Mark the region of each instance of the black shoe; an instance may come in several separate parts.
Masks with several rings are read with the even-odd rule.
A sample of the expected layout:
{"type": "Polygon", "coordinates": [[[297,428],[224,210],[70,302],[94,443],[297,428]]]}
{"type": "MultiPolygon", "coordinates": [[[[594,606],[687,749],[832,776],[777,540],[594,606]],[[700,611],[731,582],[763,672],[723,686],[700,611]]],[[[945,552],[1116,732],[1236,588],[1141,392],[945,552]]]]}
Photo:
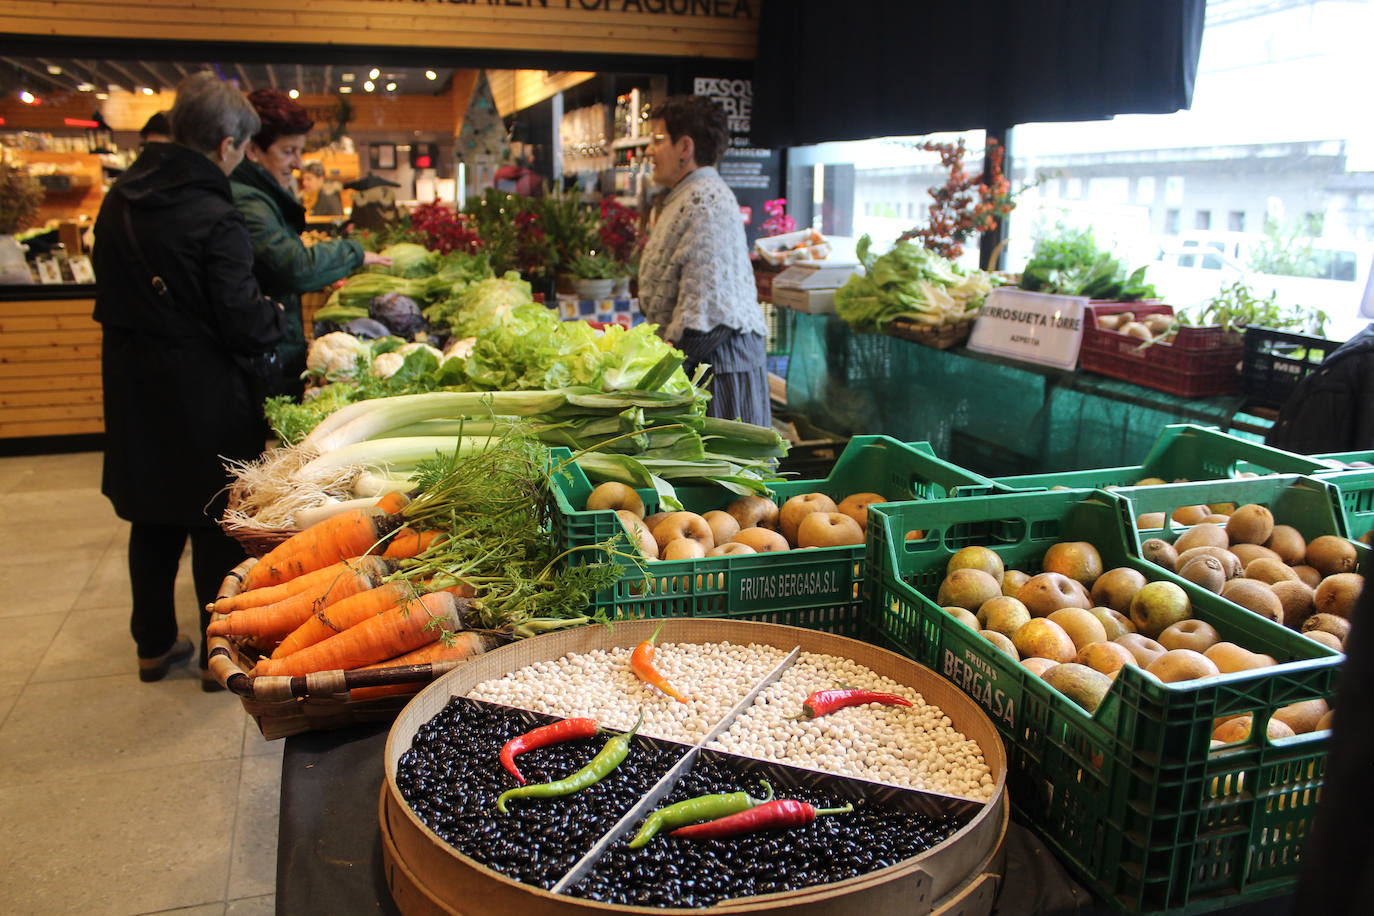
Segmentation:
{"type": "Polygon", "coordinates": [[[164,678],[172,666],[183,663],[190,659],[195,650],[194,644],[186,637],[180,635],[169,650],[161,655],[153,658],[138,658],[140,680],[144,682],[155,682],[164,678]]]}
{"type": "Polygon", "coordinates": [[[220,684],[210,672],[206,669],[201,669],[200,674],[202,691],[207,693],[220,692],[226,689],[224,685],[220,684]]]}

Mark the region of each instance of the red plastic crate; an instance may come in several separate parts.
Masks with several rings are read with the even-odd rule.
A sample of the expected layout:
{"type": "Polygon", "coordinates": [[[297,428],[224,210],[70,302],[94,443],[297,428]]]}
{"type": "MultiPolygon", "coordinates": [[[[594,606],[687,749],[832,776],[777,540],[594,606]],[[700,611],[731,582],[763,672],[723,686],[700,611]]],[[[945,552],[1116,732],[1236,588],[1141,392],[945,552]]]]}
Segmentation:
{"type": "Polygon", "coordinates": [[[1160,302],[1089,303],[1080,355],[1080,368],[1184,397],[1201,397],[1237,393],[1242,385],[1238,368],[1243,356],[1242,338],[1217,326],[1180,327],[1171,342],[1153,344],[1142,349],[1140,340],[1122,333],[1101,329],[1097,325],[1098,317],[1132,311],[1137,317],[1152,314],[1174,315],[1174,307],[1160,302]]]}

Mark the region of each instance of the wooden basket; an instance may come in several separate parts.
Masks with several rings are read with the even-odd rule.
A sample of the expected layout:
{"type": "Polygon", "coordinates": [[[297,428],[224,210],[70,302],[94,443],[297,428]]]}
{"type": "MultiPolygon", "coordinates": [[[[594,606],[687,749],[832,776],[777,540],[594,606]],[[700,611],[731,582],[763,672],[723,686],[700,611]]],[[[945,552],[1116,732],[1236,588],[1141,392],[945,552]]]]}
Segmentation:
{"type": "Polygon", "coordinates": [[[937,349],[946,349],[962,343],[968,339],[971,333],[973,321],[969,320],[935,327],[898,317],[887,323],[884,330],[887,334],[937,349]]]}
{"type": "MultiPolygon", "coordinates": [[[[392,721],[419,689],[463,663],[459,660],[390,668],[321,672],[301,677],[277,676],[252,678],[249,673],[260,654],[244,641],[234,637],[212,636],[208,638],[210,672],[219,683],[240,698],[247,713],[255,719],[264,738],[270,740],[316,730],[328,730],[360,723],[392,721]],[[385,686],[404,689],[392,695],[359,699],[352,697],[353,689],[385,686]]],[[[235,568],[224,579],[217,598],[239,594],[244,578],[258,559],[249,558],[235,568]]],[[[486,648],[494,648],[497,640],[493,637],[486,648]]],[[[212,614],[212,621],[224,615],[212,614]]]]}
{"type": "Polygon", "coordinates": [[[957,687],[910,659],[861,641],[808,629],[735,620],[679,619],[617,622],[613,628],[583,627],[520,641],[477,658],[422,691],[398,718],[388,737],[380,812],[385,870],[396,904],[405,915],[432,914],[555,916],[584,913],[623,913],[646,914],[701,912],[822,916],[856,913],[878,916],[926,914],[987,914],[991,909],[999,877],[1009,802],[1005,791],[1006,761],[1004,745],[986,714],[957,687]],[[919,690],[928,701],[937,704],[961,733],[977,742],[995,781],[994,797],[964,827],[942,843],[913,858],[852,879],[791,891],[725,901],[708,910],[665,909],[611,904],[551,892],[517,882],[452,848],[421,822],[401,796],[396,780],[399,757],[409,748],[416,732],[455,696],[463,696],[480,683],[537,661],[554,660],[569,652],[630,647],[647,638],[661,623],[663,642],[712,642],[753,643],[842,656],[919,690]]]}

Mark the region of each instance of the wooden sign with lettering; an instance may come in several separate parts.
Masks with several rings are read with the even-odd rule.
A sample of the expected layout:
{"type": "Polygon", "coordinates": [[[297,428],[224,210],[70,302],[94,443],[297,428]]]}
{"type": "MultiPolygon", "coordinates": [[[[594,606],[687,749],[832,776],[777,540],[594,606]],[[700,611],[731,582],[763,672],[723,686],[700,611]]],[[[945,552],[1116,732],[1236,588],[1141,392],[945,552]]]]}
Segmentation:
{"type": "Polygon", "coordinates": [[[1074,369],[1077,364],[1088,298],[1033,293],[1009,287],[998,287],[989,295],[980,312],[967,345],[972,350],[1065,369],[1074,369]]]}

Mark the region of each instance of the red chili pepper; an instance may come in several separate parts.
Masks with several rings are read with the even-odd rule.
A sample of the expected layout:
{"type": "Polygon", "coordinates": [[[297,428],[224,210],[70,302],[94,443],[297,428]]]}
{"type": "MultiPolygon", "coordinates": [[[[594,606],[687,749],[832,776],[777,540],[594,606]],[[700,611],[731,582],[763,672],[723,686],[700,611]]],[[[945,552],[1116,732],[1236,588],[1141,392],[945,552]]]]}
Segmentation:
{"type": "Polygon", "coordinates": [[[871,703],[880,703],[886,705],[913,706],[909,700],[894,694],[854,688],[837,688],[817,691],[811,694],[803,704],[803,713],[796,718],[815,718],[843,708],[871,703]]]}
{"type": "Polygon", "coordinates": [[[527,782],[517,767],[515,761],[515,757],[525,752],[549,745],[594,735],[598,727],[597,722],[589,718],[569,718],[543,726],[509,740],[502,748],[499,755],[502,766],[522,785],[527,782]]]}
{"type": "Polygon", "coordinates": [[[839,808],[819,809],[806,802],[795,800],[774,800],[754,807],[748,810],[707,822],[671,830],[670,835],[699,840],[723,838],[761,830],[804,826],[813,822],[817,816],[853,812],[853,804],[848,804],[839,808]]]}

